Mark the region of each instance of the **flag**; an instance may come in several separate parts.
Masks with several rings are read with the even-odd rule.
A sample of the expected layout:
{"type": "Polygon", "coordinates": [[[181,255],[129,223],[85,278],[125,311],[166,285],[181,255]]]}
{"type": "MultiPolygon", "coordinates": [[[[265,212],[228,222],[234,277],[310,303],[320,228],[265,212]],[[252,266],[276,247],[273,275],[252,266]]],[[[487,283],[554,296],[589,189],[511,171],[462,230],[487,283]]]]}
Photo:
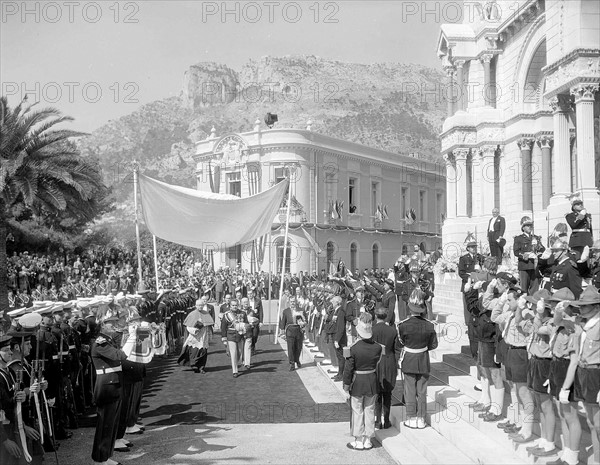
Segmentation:
{"type": "Polygon", "coordinates": [[[317,255],[319,255],[323,253],[323,251],[318,244],[314,239],[308,232],[306,229],[302,228],[304,235],[313,249],[317,255]]]}
{"type": "Polygon", "coordinates": [[[411,225],[415,222],[416,218],[416,212],[412,208],[408,211],[406,211],[405,216],[405,220],[406,224],[411,225]]]}
{"type": "Polygon", "coordinates": [[[378,205],[375,213],[375,217],[376,221],[382,222],[383,217],[380,205],[379,207],[378,205]]]}
{"type": "Polygon", "coordinates": [[[288,179],[259,194],[250,197],[242,198],[232,195],[201,192],[191,189],[170,185],[143,175],[139,175],[143,215],[146,224],[151,233],[164,240],[191,247],[200,248],[221,249],[250,242],[270,231],[273,219],[278,212],[281,201],[289,184],[288,179]]]}
{"type": "Polygon", "coordinates": [[[334,276],[336,272],[336,266],[332,260],[330,263],[329,270],[329,274],[330,276],[334,276]]]}
{"type": "Polygon", "coordinates": [[[383,206],[382,215],[383,219],[389,219],[388,211],[387,210],[387,206],[385,205],[383,206]]]}
{"type": "Polygon", "coordinates": [[[336,201],[335,204],[335,208],[337,216],[341,219],[342,218],[343,206],[344,202],[342,201],[336,201]]]}
{"type": "Polygon", "coordinates": [[[331,218],[335,220],[338,219],[339,219],[339,217],[337,213],[337,209],[335,205],[334,204],[333,200],[330,200],[329,205],[329,213],[331,218]]]}

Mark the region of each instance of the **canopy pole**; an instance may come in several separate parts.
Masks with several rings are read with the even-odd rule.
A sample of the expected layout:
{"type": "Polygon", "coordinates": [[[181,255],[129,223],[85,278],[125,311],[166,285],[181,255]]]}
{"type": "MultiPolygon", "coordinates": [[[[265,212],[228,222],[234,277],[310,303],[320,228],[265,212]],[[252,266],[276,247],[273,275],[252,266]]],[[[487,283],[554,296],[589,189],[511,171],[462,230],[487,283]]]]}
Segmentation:
{"type": "Polygon", "coordinates": [[[287,205],[286,220],[284,237],[283,248],[283,258],[281,270],[281,277],[279,293],[277,312],[277,318],[276,322],[274,343],[278,344],[279,323],[281,315],[281,306],[283,294],[283,290],[285,267],[286,262],[287,258],[287,246],[289,230],[289,225],[291,201],[291,168],[289,168],[288,175],[288,194],[287,205]]]}
{"type": "Polygon", "coordinates": [[[143,283],[142,264],[141,252],[140,235],[139,229],[138,208],[138,178],[139,164],[134,159],[134,169],[133,173],[134,185],[134,200],[136,240],[137,251],[138,271],[138,291],[143,283]]]}
{"type": "Polygon", "coordinates": [[[159,290],[159,280],[158,271],[157,250],[157,244],[156,237],[157,236],[153,235],[153,243],[154,263],[155,275],[156,289],[157,293],[159,290]]]}
{"type": "Polygon", "coordinates": [[[269,314],[270,319],[272,312],[271,292],[272,280],[272,256],[271,252],[272,246],[272,233],[273,232],[269,231],[267,245],[269,249],[268,255],[269,265],[268,276],[267,295],[269,314]]]}

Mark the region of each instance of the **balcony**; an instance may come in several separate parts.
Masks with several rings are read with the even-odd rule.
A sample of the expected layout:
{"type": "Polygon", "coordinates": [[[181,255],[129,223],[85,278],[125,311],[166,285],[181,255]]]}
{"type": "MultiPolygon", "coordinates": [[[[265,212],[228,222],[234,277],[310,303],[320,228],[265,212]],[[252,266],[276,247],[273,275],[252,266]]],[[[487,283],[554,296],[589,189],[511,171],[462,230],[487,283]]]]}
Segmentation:
{"type": "Polygon", "coordinates": [[[347,216],[347,225],[350,227],[361,227],[362,225],[362,219],[363,215],[358,213],[349,213],[347,216]]]}

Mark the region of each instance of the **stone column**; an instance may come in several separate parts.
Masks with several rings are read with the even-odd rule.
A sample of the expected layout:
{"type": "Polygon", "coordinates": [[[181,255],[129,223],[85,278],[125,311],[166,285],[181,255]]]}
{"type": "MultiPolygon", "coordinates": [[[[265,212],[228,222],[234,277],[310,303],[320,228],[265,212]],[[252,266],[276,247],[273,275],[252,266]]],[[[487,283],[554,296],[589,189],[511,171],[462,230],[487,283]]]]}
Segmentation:
{"type": "Polygon", "coordinates": [[[553,140],[552,136],[543,136],[537,139],[537,142],[541,150],[542,164],[541,168],[542,174],[542,208],[546,209],[549,203],[552,192],[552,167],[551,152],[553,140]]]}
{"type": "Polygon", "coordinates": [[[454,75],[455,71],[454,67],[450,66],[444,67],[448,78],[448,83],[446,92],[447,104],[447,117],[451,117],[454,115],[454,111],[456,99],[454,84],[454,75]]]}
{"type": "Polygon", "coordinates": [[[481,152],[475,149],[472,153],[472,217],[479,217],[483,215],[483,192],[482,169],[483,165],[481,152]]]}
{"type": "Polygon", "coordinates": [[[459,60],[455,62],[457,73],[457,84],[456,86],[458,94],[457,95],[457,106],[456,110],[459,111],[465,110],[466,106],[465,104],[466,98],[465,94],[464,77],[464,71],[463,67],[466,61],[463,60],[459,60]]]}
{"type": "Polygon", "coordinates": [[[600,89],[598,84],[587,83],[581,84],[571,89],[571,94],[575,96],[576,116],[577,160],[577,173],[575,173],[579,190],[596,192],[595,183],[594,131],[594,103],[595,99],[594,94],[600,89]]]}
{"type": "Polygon", "coordinates": [[[570,143],[568,117],[570,110],[570,95],[559,94],[549,102],[553,110],[554,148],[554,166],[556,186],[554,186],[554,194],[552,198],[554,202],[564,200],[571,192],[571,172],[570,149],[570,143]]]}
{"type": "Polygon", "coordinates": [[[467,206],[468,202],[467,195],[467,184],[468,180],[466,163],[470,148],[460,148],[453,151],[453,154],[456,161],[456,180],[457,186],[456,190],[457,196],[456,203],[457,213],[457,217],[467,217],[467,206]]]}
{"type": "Polygon", "coordinates": [[[498,181],[496,178],[495,167],[495,160],[496,146],[490,145],[481,147],[482,165],[482,175],[483,205],[482,207],[484,215],[490,215],[495,205],[495,186],[498,181]]]}
{"type": "Polygon", "coordinates": [[[486,54],[481,57],[481,59],[484,69],[484,90],[483,88],[485,105],[490,106],[495,108],[495,93],[491,86],[491,61],[494,55],[490,54],[486,54]]]}
{"type": "Polygon", "coordinates": [[[531,138],[520,138],[517,143],[521,152],[521,182],[523,187],[522,202],[522,210],[531,211],[533,210],[532,180],[532,159],[531,154],[534,140],[531,138]]]}
{"type": "Polygon", "coordinates": [[[457,182],[456,169],[452,155],[450,153],[443,156],[446,166],[446,182],[447,214],[447,218],[451,219],[456,218],[457,212],[457,194],[456,190],[457,186],[457,182]]]}

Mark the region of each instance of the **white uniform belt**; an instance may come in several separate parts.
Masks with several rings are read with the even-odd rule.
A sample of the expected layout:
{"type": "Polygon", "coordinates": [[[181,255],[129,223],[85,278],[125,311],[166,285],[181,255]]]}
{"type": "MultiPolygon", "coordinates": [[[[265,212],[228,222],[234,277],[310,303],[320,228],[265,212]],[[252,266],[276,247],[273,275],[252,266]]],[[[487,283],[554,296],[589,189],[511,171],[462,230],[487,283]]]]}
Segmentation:
{"type": "Polygon", "coordinates": [[[68,346],[69,350],[73,350],[76,349],[76,346],[74,345],[70,345],[68,346]]]}
{"type": "Polygon", "coordinates": [[[408,353],[422,353],[427,351],[428,349],[428,347],[418,348],[420,349],[415,349],[407,347],[404,347],[404,351],[408,353]]]}
{"type": "Polygon", "coordinates": [[[581,229],[573,229],[572,232],[589,232],[589,229],[585,228],[581,229]]]}
{"type": "Polygon", "coordinates": [[[115,372],[119,372],[122,371],[122,366],[117,366],[119,367],[112,367],[106,368],[96,369],[96,373],[99,375],[103,374],[107,374],[115,372]]]}
{"type": "Polygon", "coordinates": [[[57,360],[55,359],[59,359],[59,355],[54,355],[53,354],[52,359],[57,360]]]}
{"type": "Polygon", "coordinates": [[[372,374],[376,372],[376,370],[374,369],[372,370],[357,370],[356,369],[355,374],[359,375],[363,375],[372,374]]]}

